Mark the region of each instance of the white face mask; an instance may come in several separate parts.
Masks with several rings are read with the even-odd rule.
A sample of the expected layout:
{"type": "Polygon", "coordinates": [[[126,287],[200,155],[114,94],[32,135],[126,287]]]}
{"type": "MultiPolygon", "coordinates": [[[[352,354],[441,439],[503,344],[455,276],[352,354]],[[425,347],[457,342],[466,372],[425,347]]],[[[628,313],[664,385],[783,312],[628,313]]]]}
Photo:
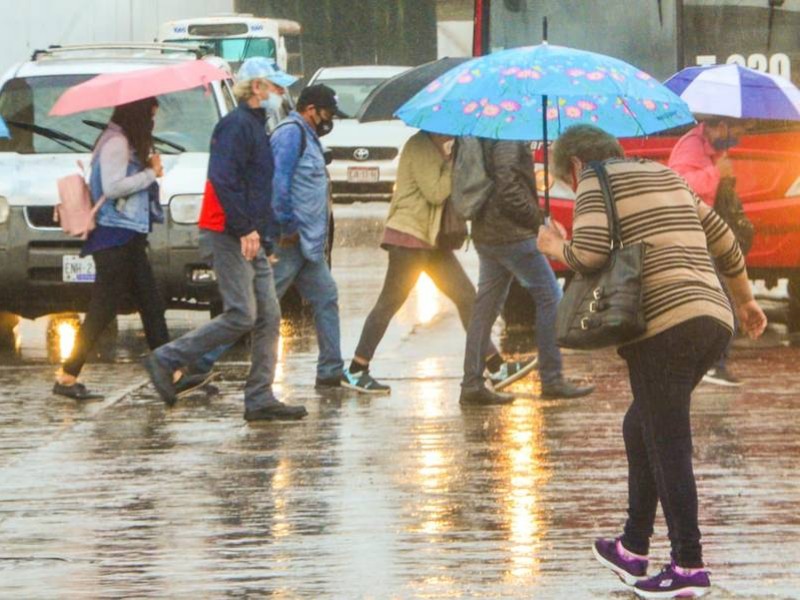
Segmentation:
{"type": "Polygon", "coordinates": [[[269,98],[261,103],[262,108],[263,108],[269,112],[276,113],[280,113],[283,105],[283,97],[279,95],[274,93],[270,93],[269,98]]]}

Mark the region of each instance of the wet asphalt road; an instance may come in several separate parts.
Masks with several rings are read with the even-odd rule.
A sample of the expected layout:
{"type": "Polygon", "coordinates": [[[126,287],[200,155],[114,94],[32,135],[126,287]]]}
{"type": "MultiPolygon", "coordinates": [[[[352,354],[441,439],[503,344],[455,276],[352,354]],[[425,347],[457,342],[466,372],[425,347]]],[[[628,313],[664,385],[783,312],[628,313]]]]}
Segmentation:
{"type": "MultiPolygon", "coordinates": [[[[597,384],[595,395],[575,401],[540,401],[535,376],[513,387],[521,396],[512,407],[461,410],[457,400],[464,336],[453,308],[423,281],[391,327],[373,364],[373,374],[394,387],[390,397],[366,397],[348,391],[322,395],[313,390],[316,349],[312,324],[299,320],[284,322],[278,392],[285,400],[307,406],[309,418],[299,423],[248,425],[242,420],[241,380],[245,372],[244,350],[237,349],[222,363],[217,395],[197,393],[167,411],[148,384],[136,359],[145,348],[134,319],[120,319],[119,346],[85,369],[85,383],[107,394],[104,401],[79,404],[50,395],[53,350],[44,343],[45,322],[23,323],[20,355],[4,355],[0,369],[0,584],[1,598],[193,598],[244,597],[307,598],[634,598],[595,562],[589,548],[595,536],[617,534],[624,520],[626,466],[620,427],[630,394],[623,365],[612,351],[567,354],[568,375],[597,384]]],[[[799,349],[784,347],[781,327],[773,327],[759,344],[738,343],[730,366],[747,382],[740,390],[700,385],[693,403],[696,462],[706,556],[715,586],[712,598],[800,598],[800,524],[799,349]]],[[[380,219],[355,220],[359,207],[343,207],[334,264],[342,308],[343,352],[349,357],[382,280],[386,257],[370,247],[380,219]]],[[[652,556],[656,564],[667,560],[666,530],[659,514],[652,556]]],[[[205,318],[198,313],[173,313],[169,322],[175,333],[205,318]]],[[[475,275],[476,257],[463,255],[469,273],[475,275]]]]}

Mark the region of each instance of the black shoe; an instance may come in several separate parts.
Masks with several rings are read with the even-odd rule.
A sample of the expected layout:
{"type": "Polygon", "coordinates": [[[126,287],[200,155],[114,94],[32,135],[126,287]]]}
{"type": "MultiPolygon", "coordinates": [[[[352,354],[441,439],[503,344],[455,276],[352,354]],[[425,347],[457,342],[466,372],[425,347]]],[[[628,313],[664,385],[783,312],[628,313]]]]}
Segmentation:
{"type": "Polygon", "coordinates": [[[184,373],[174,385],[175,393],[176,398],[181,398],[189,395],[193,392],[205,387],[210,382],[214,379],[215,375],[212,371],[196,374],[184,373]]]}
{"type": "Polygon", "coordinates": [[[579,386],[566,379],[561,378],[556,382],[552,384],[543,384],[542,389],[541,398],[548,399],[563,399],[576,398],[588,395],[593,392],[595,388],[593,385],[585,386],[579,386]]]}
{"type": "Polygon", "coordinates": [[[66,385],[55,382],[52,392],[55,394],[67,397],[76,400],[84,400],[101,399],[105,397],[102,394],[92,393],[81,383],[77,383],[70,385],[66,385]]]}
{"type": "Polygon", "coordinates": [[[321,378],[317,377],[315,383],[315,389],[321,391],[327,391],[331,390],[340,389],[342,386],[341,376],[337,377],[327,378],[321,378]]]}
{"type": "Polygon", "coordinates": [[[152,352],[144,359],[143,363],[157,392],[168,407],[174,405],[176,400],[176,390],[173,381],[173,372],[169,369],[161,364],[152,352]]]}
{"type": "Polygon", "coordinates": [[[478,388],[462,388],[459,402],[463,405],[500,405],[512,403],[515,399],[513,395],[494,392],[485,387],[478,388]]]}
{"type": "Polygon", "coordinates": [[[253,409],[246,409],[244,415],[244,419],[249,422],[253,421],[268,420],[266,421],[277,420],[297,420],[301,419],[307,415],[307,411],[304,406],[298,405],[287,405],[278,401],[253,409]]]}

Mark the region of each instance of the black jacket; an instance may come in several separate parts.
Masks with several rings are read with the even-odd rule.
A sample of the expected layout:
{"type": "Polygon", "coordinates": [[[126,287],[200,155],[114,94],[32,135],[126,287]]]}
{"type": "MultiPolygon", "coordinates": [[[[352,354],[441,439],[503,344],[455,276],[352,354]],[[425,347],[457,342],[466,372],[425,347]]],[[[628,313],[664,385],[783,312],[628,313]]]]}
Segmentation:
{"type": "Polygon", "coordinates": [[[534,166],[530,146],[527,142],[483,140],[486,170],[495,183],[492,195],[472,222],[472,237],[477,244],[496,245],[516,242],[536,236],[542,220],[535,183],[534,166]]]}

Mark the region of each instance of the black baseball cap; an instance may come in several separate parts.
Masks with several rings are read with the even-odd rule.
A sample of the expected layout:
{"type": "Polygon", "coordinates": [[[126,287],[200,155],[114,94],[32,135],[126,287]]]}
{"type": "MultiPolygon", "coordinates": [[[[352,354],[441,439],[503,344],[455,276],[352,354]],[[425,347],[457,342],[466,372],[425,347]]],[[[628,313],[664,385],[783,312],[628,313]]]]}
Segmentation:
{"type": "Polygon", "coordinates": [[[314,84],[303,89],[300,94],[297,103],[298,107],[304,107],[309,105],[313,105],[319,108],[331,110],[336,116],[343,117],[347,116],[338,109],[338,101],[335,90],[323,84],[314,84]]]}

